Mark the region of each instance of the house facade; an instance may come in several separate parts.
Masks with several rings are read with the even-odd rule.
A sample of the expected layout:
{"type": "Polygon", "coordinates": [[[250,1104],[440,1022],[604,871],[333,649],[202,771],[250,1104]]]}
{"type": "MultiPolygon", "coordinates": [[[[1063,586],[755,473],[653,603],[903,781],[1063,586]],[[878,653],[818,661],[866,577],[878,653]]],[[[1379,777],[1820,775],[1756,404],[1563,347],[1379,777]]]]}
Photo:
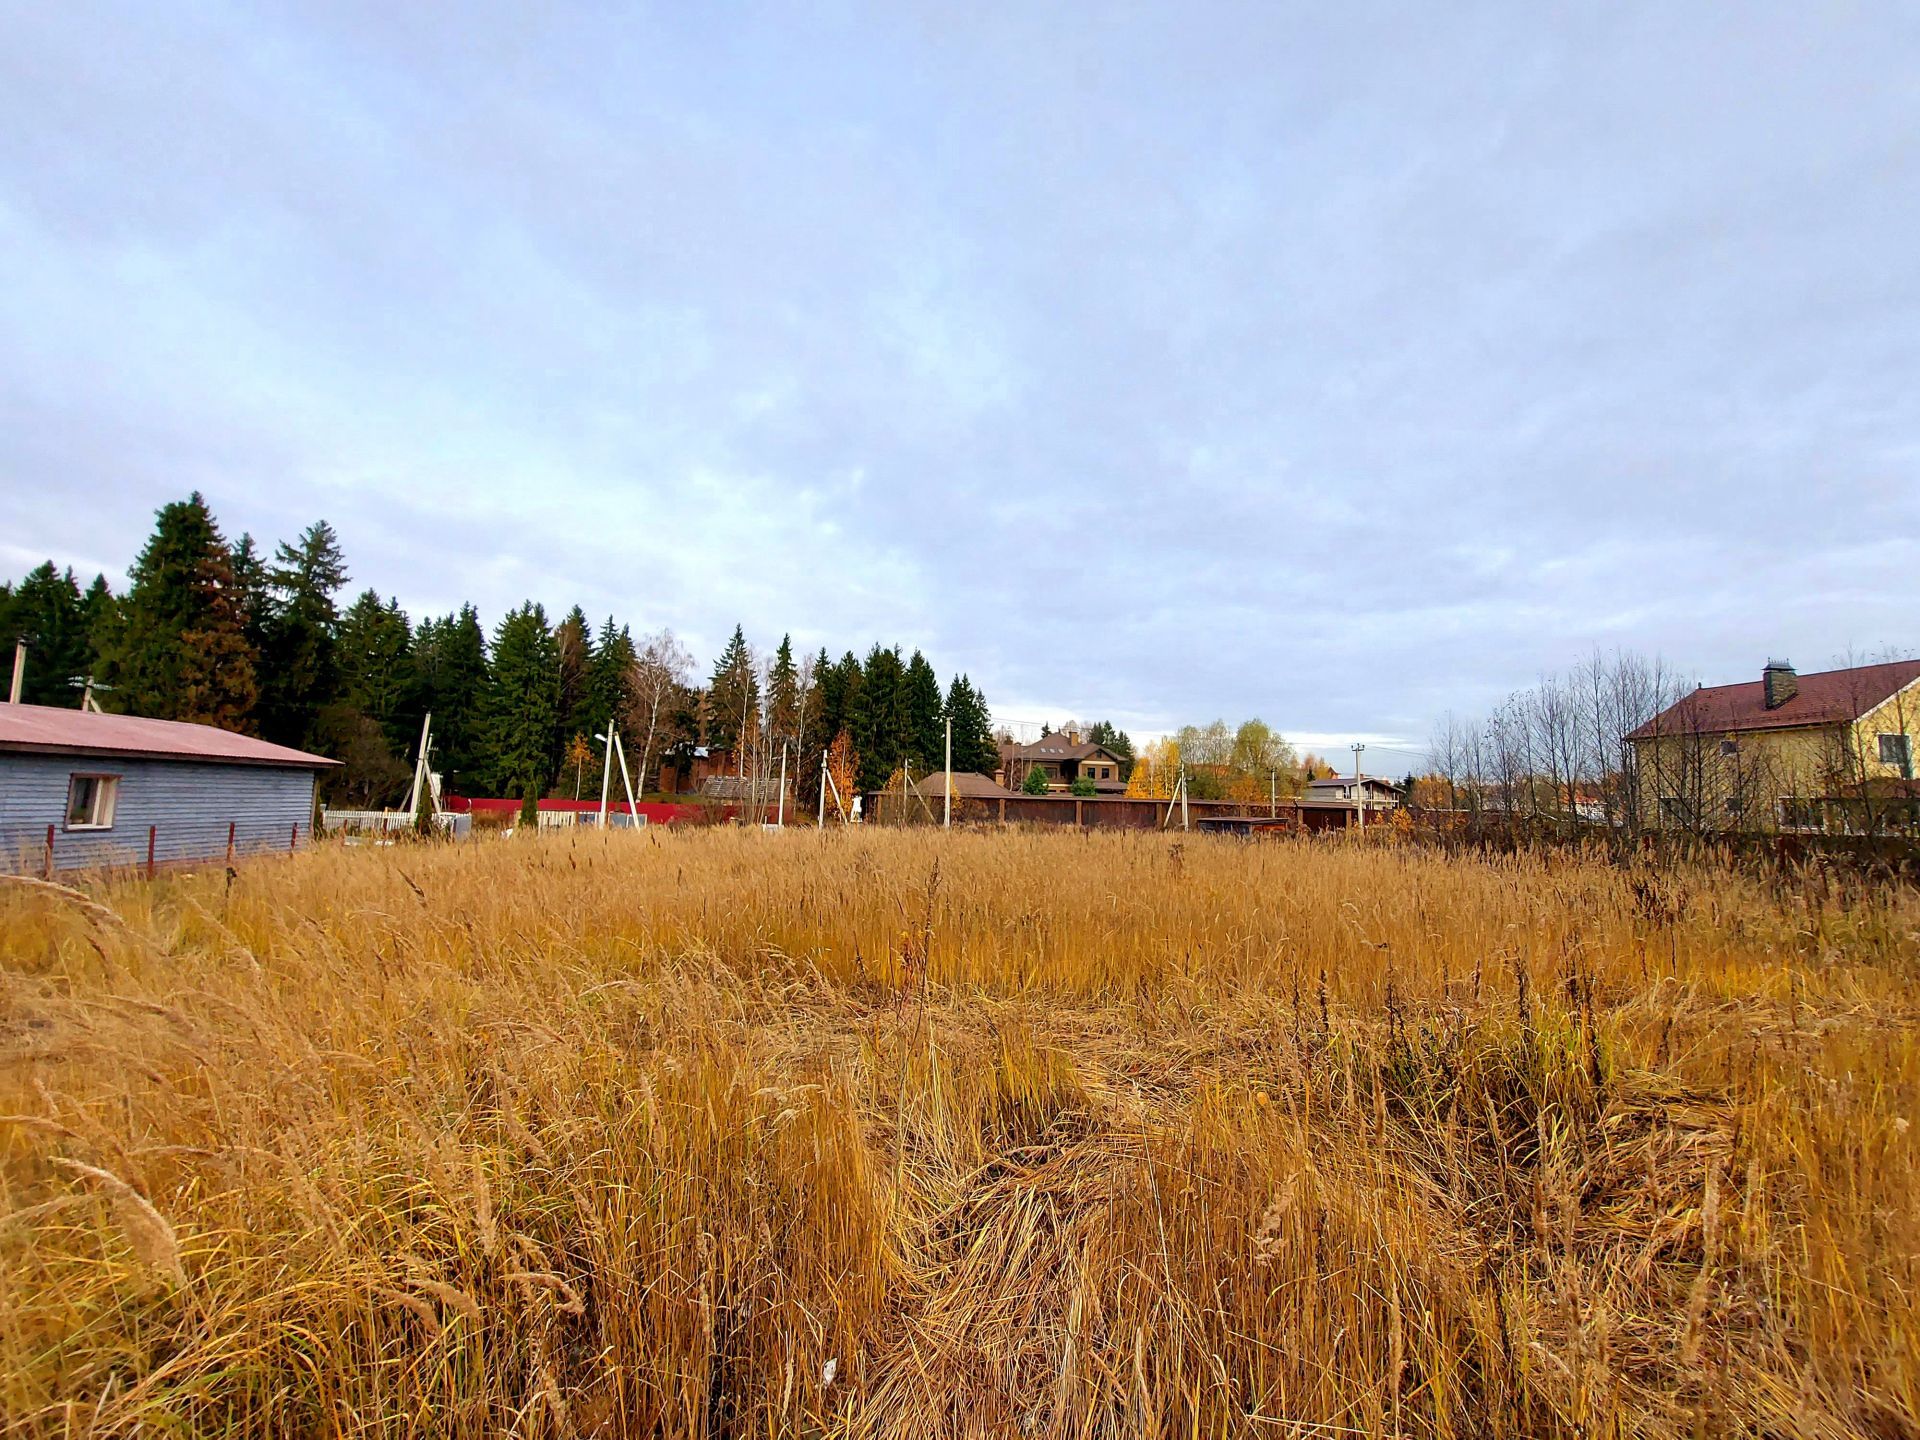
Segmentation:
{"type": "Polygon", "coordinates": [[[1304,798],[1317,800],[1360,801],[1369,809],[1390,808],[1400,803],[1403,793],[1397,784],[1373,775],[1321,777],[1308,781],[1304,798]]]}
{"type": "Polygon", "coordinates": [[[1125,795],[1126,786],[1120,757],[1104,746],[1084,739],[1075,731],[1049,733],[1033,744],[1003,743],[1000,747],[1000,766],[994,782],[1010,790],[1020,790],[1035,769],[1044,774],[1050,791],[1068,791],[1078,781],[1088,781],[1099,795],[1125,795]]]}
{"type": "Polygon", "coordinates": [[[1920,829],[1920,786],[1916,782],[1916,755],[1920,750],[1920,660],[1905,660],[1800,675],[1785,661],[1769,661],[1757,681],[1697,689],[1625,737],[1643,824],[1653,828],[1694,831],[1767,831],[1873,834],[1920,829]]]}
{"type": "Polygon", "coordinates": [[[298,848],[312,839],[316,776],[336,761],[203,725],[23,704],[0,704],[0,867],[24,873],[198,862],[298,848]]]}

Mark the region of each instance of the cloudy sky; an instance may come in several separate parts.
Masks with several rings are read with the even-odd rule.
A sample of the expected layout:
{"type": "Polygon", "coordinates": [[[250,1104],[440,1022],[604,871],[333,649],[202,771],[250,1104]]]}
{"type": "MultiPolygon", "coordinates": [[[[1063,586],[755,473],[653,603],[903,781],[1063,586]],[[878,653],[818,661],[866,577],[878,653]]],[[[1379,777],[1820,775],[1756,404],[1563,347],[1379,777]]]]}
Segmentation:
{"type": "Polygon", "coordinates": [[[1439,711],[1473,712],[1599,644],[1654,650],[1711,681],[1749,677],[1771,653],[1816,669],[1845,651],[1920,641],[1920,12],[1905,4],[1290,5],[172,4],[0,1],[0,567],[17,574],[45,556],[117,578],[165,501],[201,489],[230,530],[278,540],[323,515],[340,530],[354,576],[421,614],[473,598],[490,620],[523,597],[680,632],[706,660],[738,619],[754,640],[844,649],[897,640],[975,678],[1004,717],[1110,716],[1140,731],[1254,713],[1311,742],[1423,740],[1439,711]]]}

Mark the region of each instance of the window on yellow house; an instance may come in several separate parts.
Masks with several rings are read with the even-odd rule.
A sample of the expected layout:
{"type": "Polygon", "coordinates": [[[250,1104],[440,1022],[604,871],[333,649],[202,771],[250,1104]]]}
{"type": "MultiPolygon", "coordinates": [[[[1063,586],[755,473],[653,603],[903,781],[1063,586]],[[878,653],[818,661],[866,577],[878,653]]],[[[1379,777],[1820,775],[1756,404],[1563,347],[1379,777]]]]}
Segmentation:
{"type": "Polygon", "coordinates": [[[1904,777],[1911,778],[1911,750],[1910,737],[1903,733],[1882,733],[1877,736],[1880,763],[1898,769],[1904,777]]]}

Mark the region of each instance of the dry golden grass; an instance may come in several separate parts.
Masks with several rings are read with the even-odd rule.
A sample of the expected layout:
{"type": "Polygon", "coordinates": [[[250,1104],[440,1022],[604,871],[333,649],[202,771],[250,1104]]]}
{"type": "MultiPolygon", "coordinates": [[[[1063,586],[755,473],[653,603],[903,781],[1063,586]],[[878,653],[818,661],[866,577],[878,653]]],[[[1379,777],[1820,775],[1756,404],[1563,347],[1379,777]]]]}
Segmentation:
{"type": "Polygon", "coordinates": [[[1920,1105],[1920,899],[1693,869],[1656,877],[1563,857],[1500,862],[1335,843],[1261,845],[1158,836],[713,833],[482,842],[462,848],[324,851],[240,870],[88,886],[118,920],[48,890],[0,886],[0,1404],[6,1434],[545,1435],[1913,1435],[1920,1406],[1920,1188],[1910,1123],[1920,1105]]]}

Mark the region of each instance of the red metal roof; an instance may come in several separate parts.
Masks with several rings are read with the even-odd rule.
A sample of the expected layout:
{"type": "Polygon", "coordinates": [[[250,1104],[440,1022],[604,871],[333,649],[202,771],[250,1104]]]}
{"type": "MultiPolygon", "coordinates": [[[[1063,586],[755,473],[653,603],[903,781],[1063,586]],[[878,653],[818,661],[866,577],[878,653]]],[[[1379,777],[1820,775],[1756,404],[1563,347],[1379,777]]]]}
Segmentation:
{"type": "Polygon", "coordinates": [[[1767,709],[1763,680],[1699,688],[1629,734],[1627,740],[1647,739],[1659,735],[1706,734],[1830,725],[1854,721],[1920,677],[1920,658],[1796,676],[1797,694],[1774,709],[1767,709]]]}
{"type": "Polygon", "coordinates": [[[26,704],[0,704],[0,751],[69,754],[112,755],[310,769],[335,766],[339,762],[207,725],[26,704]]]}

